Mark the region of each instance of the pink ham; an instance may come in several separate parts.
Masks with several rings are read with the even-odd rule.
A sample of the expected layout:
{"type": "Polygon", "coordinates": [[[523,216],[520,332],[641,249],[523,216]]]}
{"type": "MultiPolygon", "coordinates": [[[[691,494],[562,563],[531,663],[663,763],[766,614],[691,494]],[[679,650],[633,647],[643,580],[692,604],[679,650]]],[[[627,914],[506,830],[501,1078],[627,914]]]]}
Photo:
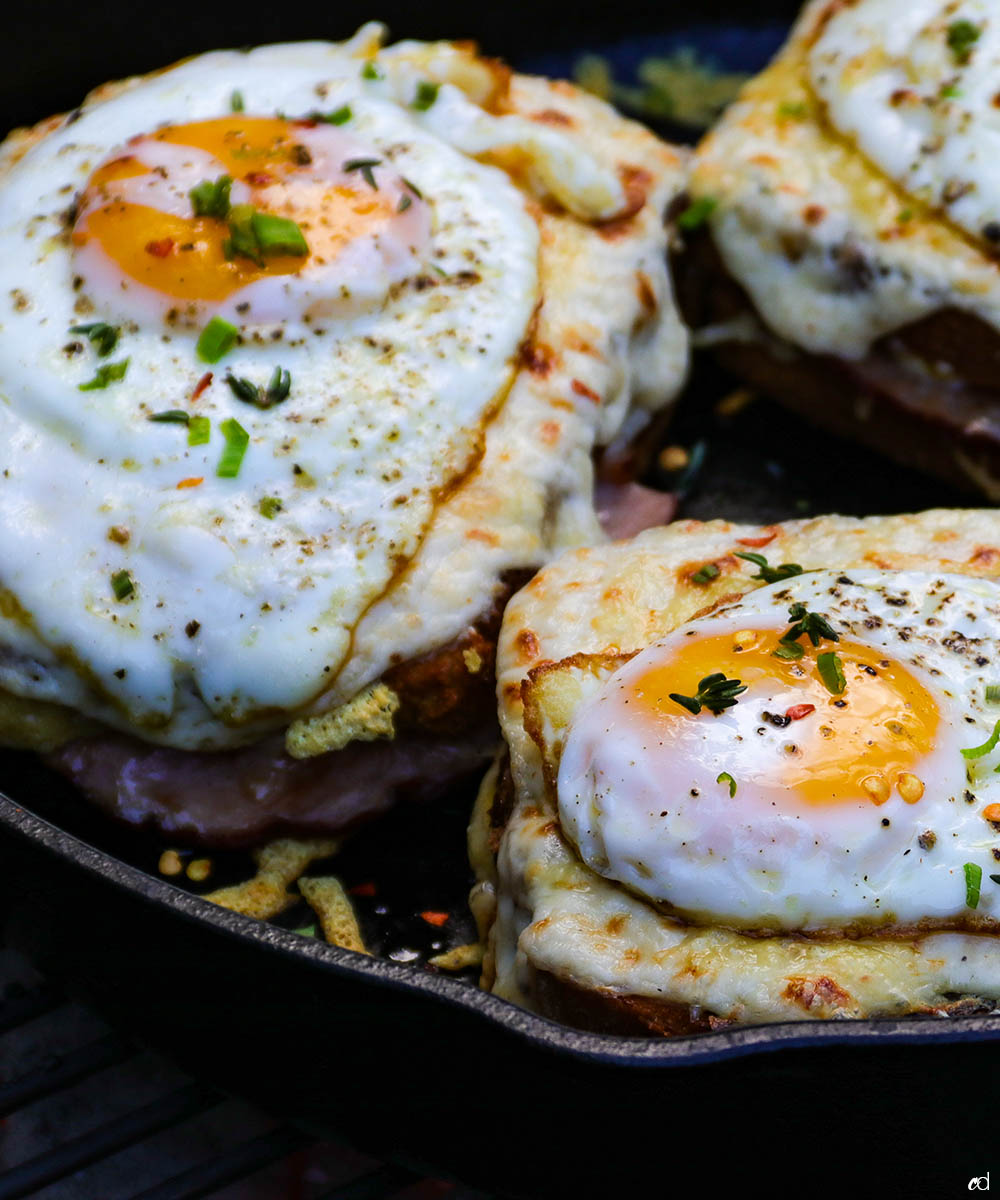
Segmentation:
{"type": "Polygon", "coordinates": [[[676,497],[671,493],[660,492],[635,483],[619,483],[597,482],[595,490],[595,504],[601,525],[607,535],[613,539],[629,538],[649,528],[667,523],[672,519],[677,507],[676,497]]]}

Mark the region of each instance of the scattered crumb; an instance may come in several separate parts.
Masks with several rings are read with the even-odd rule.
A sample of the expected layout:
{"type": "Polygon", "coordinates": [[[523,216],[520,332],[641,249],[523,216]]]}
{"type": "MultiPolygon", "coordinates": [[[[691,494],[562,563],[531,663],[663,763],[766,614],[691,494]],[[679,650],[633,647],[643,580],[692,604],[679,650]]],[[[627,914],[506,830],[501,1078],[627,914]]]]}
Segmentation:
{"type": "Polygon", "coordinates": [[[479,941],[458,946],[433,957],[428,960],[429,965],[448,971],[460,971],[467,968],[481,966],[484,955],[484,947],[479,941]]]}
{"type": "Polygon", "coordinates": [[[168,876],[174,876],[180,874],[183,870],[183,863],[180,856],[176,850],[166,850],[161,855],[158,864],[158,869],[161,874],[168,876]]]}

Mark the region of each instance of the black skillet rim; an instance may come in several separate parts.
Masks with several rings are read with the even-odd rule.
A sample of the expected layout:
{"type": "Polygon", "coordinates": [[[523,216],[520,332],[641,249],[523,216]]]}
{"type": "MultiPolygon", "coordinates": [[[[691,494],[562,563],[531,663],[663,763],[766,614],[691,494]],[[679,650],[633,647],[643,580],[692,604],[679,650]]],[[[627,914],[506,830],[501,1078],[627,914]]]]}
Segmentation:
{"type": "Polygon", "coordinates": [[[629,1038],[574,1030],[538,1015],[461,980],[383,959],[362,955],[232,912],[157,878],[56,827],[0,791],[0,824],[8,833],[19,836],[142,901],[164,907],[183,920],[209,926],[225,936],[278,954],[311,960],[319,969],[379,988],[417,992],[440,1003],[463,1008],[535,1047],[596,1063],[639,1068],[668,1068],[720,1062],[742,1056],[797,1048],[835,1045],[956,1043],[1000,1040],[1000,1015],[888,1018],[827,1022],[805,1021],[748,1026],[677,1038],[629,1038]]]}

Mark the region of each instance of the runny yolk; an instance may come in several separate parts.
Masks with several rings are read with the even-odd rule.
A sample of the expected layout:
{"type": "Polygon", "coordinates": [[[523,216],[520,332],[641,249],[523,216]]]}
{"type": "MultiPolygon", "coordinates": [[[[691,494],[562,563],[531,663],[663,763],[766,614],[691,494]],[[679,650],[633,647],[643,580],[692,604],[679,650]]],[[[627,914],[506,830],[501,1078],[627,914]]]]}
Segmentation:
{"type": "MultiPolygon", "coordinates": [[[[783,755],[777,777],[769,782],[794,791],[797,797],[812,805],[855,803],[862,798],[880,806],[894,790],[909,803],[915,803],[923,793],[918,767],[934,746],[941,715],[933,695],[901,664],[888,658],[881,650],[850,641],[822,642],[814,649],[803,636],[803,658],[791,662],[773,656],[780,643],[780,632],[768,629],[689,639],[666,661],[647,670],[631,689],[641,711],[661,722],[715,721],[716,717],[704,707],[697,717],[669,698],[671,692],[694,697],[701,679],[718,671],[749,686],[737,703],[754,705],[755,724],[765,706],[761,694],[764,689],[792,696],[787,709],[813,705],[815,710],[789,723],[785,731],[793,752],[783,755]],[[840,659],[847,686],[840,695],[831,694],[818,671],[817,655],[834,650],[840,659]]],[[[773,715],[785,717],[785,708],[773,715]]]]}
{"type": "Polygon", "coordinates": [[[280,276],[299,272],[308,264],[324,265],[361,234],[375,230],[395,215],[394,198],[371,188],[359,173],[345,174],[338,163],[333,178],[321,177],[303,140],[303,124],[280,119],[234,116],[173,126],[133,139],[126,153],[98,167],[91,176],[80,208],[85,214],[73,234],[75,245],[82,246],[94,238],[127,277],[178,300],[220,301],[263,276],[280,276]],[[271,254],[261,264],[248,257],[225,258],[224,244],[230,233],[225,219],[179,215],[123,199],[115,183],[158,171],[142,161],[144,145],[158,142],[193,147],[211,153],[218,163],[207,175],[209,183],[226,174],[248,186],[254,209],[296,221],[309,247],[309,255],[271,254]]]}

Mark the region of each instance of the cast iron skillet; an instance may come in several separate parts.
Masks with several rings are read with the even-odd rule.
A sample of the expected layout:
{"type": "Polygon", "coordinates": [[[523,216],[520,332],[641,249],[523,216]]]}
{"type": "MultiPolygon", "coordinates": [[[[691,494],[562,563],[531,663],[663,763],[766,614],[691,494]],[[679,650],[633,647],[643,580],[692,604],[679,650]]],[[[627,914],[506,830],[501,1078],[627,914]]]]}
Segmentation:
{"type": "MultiPolygon", "coordinates": [[[[869,1179],[880,1196],[927,1190],[932,1183],[959,1189],[989,1169],[982,1088],[1000,1063],[1000,1018],[873,1021],[752,1027],[674,1040],[623,1039],[575,1032],[513,1007],[461,980],[422,969],[432,936],[416,914],[423,908],[449,911],[452,945],[472,936],[464,899],[469,881],[462,846],[470,787],[440,805],[402,810],[351,841],[335,868],[348,884],[377,882],[375,898],[358,901],[366,939],[377,953],[368,959],[223,910],[155,876],[161,841],[110,826],[29,756],[0,757],[0,868],[5,936],[47,972],[193,1072],[321,1133],[345,1136],[367,1149],[509,1195],[602,1194],[660,1169],[664,1189],[684,1162],[703,1171],[704,1191],[729,1181],[816,1179],[818,1143],[824,1143],[822,1188],[869,1179]],[[880,1165],[867,1175],[847,1146],[846,1130],[877,1141],[880,1165]]],[[[732,384],[703,365],[671,432],[672,441],[706,446],[698,477],[652,481],[685,488],[682,515],[768,521],[817,512],[877,513],[968,503],[968,499],[820,434],[761,402],[732,417],[718,416],[712,405],[732,384]]],[[[29,120],[77,100],[88,85],[219,43],[349,33],[354,19],[318,20],[316,8],[283,23],[272,10],[242,8],[239,34],[207,12],[202,25],[150,38],[154,18],[140,12],[128,29],[110,28],[58,83],[20,62],[22,90],[5,85],[14,119],[29,120]]],[[[399,15],[398,32],[422,36],[471,34],[523,67],[565,72],[568,48],[607,47],[613,30],[632,36],[613,49],[620,63],[670,39],[670,19],[627,4],[609,12],[585,5],[571,29],[545,4],[496,12],[450,14],[437,5],[399,15]]],[[[752,67],[780,35],[775,27],[734,38],[731,5],[722,34],[701,28],[695,42],[715,38],[732,65],[752,67]]],[[[43,51],[54,70],[65,66],[80,30],[82,8],[43,51]]],[[[247,862],[218,855],[211,886],[248,874],[247,862]]],[[[767,5],[766,16],[787,15],[787,4],[767,5]]]]}

